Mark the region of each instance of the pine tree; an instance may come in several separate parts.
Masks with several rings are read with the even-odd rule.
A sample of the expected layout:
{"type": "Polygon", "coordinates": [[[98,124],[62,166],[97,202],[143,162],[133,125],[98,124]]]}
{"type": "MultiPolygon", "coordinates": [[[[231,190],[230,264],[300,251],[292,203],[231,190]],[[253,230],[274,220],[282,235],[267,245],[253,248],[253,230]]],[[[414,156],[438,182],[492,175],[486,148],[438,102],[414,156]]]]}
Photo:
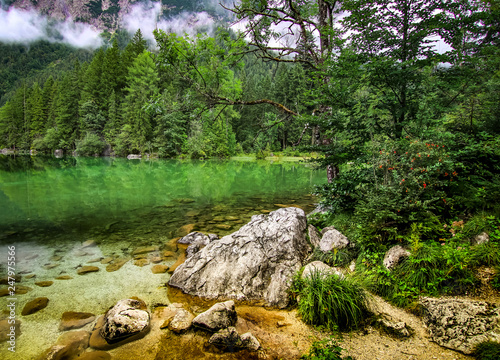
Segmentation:
{"type": "Polygon", "coordinates": [[[125,104],[127,123],[130,124],[132,130],[131,137],[131,141],[134,148],[142,152],[147,141],[151,141],[152,131],[151,116],[144,110],[144,106],[149,102],[150,98],[158,92],[157,84],[158,80],[155,64],[152,59],[149,51],[145,51],[137,57],[130,68],[127,78],[127,93],[125,104]]]}
{"type": "Polygon", "coordinates": [[[44,112],[44,106],[43,97],[42,91],[37,82],[35,82],[31,90],[31,93],[28,101],[29,107],[30,133],[30,140],[33,141],[33,139],[43,136],[45,129],[45,124],[46,120],[44,112]]]}

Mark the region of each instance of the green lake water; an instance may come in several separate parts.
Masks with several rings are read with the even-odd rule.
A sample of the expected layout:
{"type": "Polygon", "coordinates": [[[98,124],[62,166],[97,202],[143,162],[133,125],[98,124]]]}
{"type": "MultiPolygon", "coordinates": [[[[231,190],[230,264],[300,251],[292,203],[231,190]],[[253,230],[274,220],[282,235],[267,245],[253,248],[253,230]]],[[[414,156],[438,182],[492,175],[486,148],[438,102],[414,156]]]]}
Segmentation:
{"type": "MultiPolygon", "coordinates": [[[[81,158],[9,157],[0,155],[0,278],[5,278],[7,271],[7,246],[16,246],[15,272],[23,277],[17,281],[16,314],[22,333],[16,338],[17,353],[8,352],[6,342],[0,342],[0,359],[31,359],[53,344],[62,333],[58,328],[63,311],[80,311],[101,314],[121,299],[137,295],[148,304],[169,303],[167,287],[168,274],[152,274],[152,266],[157,265],[173,266],[185,251],[176,245],[175,238],[193,231],[215,233],[220,237],[233,232],[249,221],[252,215],[265,213],[287,206],[298,206],[308,212],[314,209],[316,200],[310,194],[314,186],[325,181],[324,173],[304,164],[292,162],[222,161],[136,160],[105,158],[81,158]],[[49,298],[49,306],[33,315],[22,316],[21,311],[27,302],[41,296],[49,298]],[[78,271],[84,266],[95,266],[99,268],[97,272],[79,275],[78,271]],[[36,283],[52,280],[52,285],[45,287],[36,283]],[[90,240],[93,244],[87,247],[85,242],[90,240]]],[[[7,297],[0,296],[0,332],[7,317],[7,297]]],[[[8,285],[0,284],[0,294],[4,295],[8,285]]]]}

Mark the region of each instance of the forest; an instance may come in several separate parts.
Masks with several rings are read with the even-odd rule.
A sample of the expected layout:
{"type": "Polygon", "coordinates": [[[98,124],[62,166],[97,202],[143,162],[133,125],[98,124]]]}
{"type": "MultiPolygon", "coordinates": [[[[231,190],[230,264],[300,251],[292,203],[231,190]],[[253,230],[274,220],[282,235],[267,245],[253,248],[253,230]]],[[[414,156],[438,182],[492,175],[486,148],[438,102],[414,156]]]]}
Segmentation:
{"type": "Polygon", "coordinates": [[[156,44],[148,44],[139,29],[131,39],[120,29],[107,37],[106,45],[93,52],[65,48],[61,45],[40,42],[28,52],[19,45],[2,45],[2,68],[8,69],[1,91],[0,128],[0,148],[35,150],[39,153],[51,153],[56,149],[82,156],[144,154],[161,157],[224,158],[243,153],[292,155],[314,152],[321,154],[315,161],[327,171],[329,183],[316,189],[327,212],[314,218],[319,227],[333,224],[359,243],[355,254],[338,252],[323,260],[331,264],[343,264],[354,257],[375,291],[399,305],[407,305],[423,293],[461,293],[475,285],[474,269],[482,265],[499,266],[500,214],[500,2],[496,0],[451,1],[429,0],[263,1],[245,0],[227,9],[246,26],[242,33],[221,26],[210,35],[189,36],[155,30],[156,44]],[[407,244],[414,252],[404,273],[389,273],[380,267],[380,252],[395,244],[407,244]],[[492,241],[474,250],[462,243],[486,230],[492,241]],[[25,59],[22,69],[16,59],[25,59]]]}

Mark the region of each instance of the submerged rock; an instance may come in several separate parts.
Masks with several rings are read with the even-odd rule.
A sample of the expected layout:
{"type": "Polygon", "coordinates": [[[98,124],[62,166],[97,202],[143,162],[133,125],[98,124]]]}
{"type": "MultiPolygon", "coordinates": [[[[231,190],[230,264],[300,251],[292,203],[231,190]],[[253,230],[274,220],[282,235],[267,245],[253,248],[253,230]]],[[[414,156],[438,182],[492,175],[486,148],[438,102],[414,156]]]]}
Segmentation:
{"type": "Polygon", "coordinates": [[[14,326],[15,328],[14,332],[15,334],[14,336],[17,340],[21,334],[21,321],[17,319],[16,320],[15,324],[10,324],[8,319],[2,319],[4,320],[0,320],[0,343],[11,340],[12,335],[8,335],[12,333],[11,327],[14,326]]]}
{"type": "Polygon", "coordinates": [[[77,270],[77,274],[79,275],[83,275],[91,272],[95,272],[99,271],[99,268],[95,266],[83,266],[77,270]]]}
{"type": "Polygon", "coordinates": [[[202,248],[209,244],[211,241],[210,237],[202,233],[198,232],[192,232],[177,241],[180,244],[190,244],[186,250],[186,258],[190,257],[196,253],[202,248]]]}
{"type": "Polygon", "coordinates": [[[184,292],[192,295],[210,298],[232,298],[240,300],[263,301],[269,306],[286,307],[289,301],[287,293],[293,276],[301,266],[310,248],[305,236],[306,224],[306,218],[303,210],[294,207],[280,209],[272,212],[268,215],[254,215],[251,221],[236,232],[217,241],[213,241],[188,259],[175,270],[168,284],[179,288],[184,292]]]}
{"type": "Polygon", "coordinates": [[[90,334],[86,331],[71,331],[73,332],[68,332],[60,336],[56,344],[47,350],[39,359],[42,360],[61,360],[76,358],[79,354],[83,353],[88,346],[90,334]]]}
{"type": "Polygon", "coordinates": [[[27,303],[24,307],[21,314],[24,316],[33,314],[43,309],[48,306],[49,299],[45,297],[39,297],[27,303]]]}
{"type": "Polygon", "coordinates": [[[245,333],[240,336],[242,342],[242,346],[250,350],[256,351],[261,347],[260,343],[255,336],[249,332],[245,333]]]}
{"type": "Polygon", "coordinates": [[[113,262],[107,265],[106,270],[108,272],[113,272],[118,270],[130,260],[131,259],[115,259],[113,262]]]}
{"type": "Polygon", "coordinates": [[[94,351],[90,352],[87,352],[83,354],[79,357],[76,359],[81,360],[109,360],[112,358],[110,354],[104,351],[94,351]]]}
{"type": "Polygon", "coordinates": [[[198,315],[193,321],[193,325],[200,328],[214,332],[235,325],[237,320],[237,314],[236,314],[234,301],[230,300],[228,301],[214,304],[213,306],[206,311],[198,315]]]}
{"type": "Polygon", "coordinates": [[[53,285],[54,282],[52,281],[42,281],[38,282],[34,282],[36,283],[34,284],[40,287],[48,287],[52,285],[53,285]]]}
{"type": "Polygon", "coordinates": [[[260,344],[258,340],[249,332],[245,333],[240,336],[235,328],[233,326],[223,329],[222,329],[210,337],[209,342],[210,343],[226,351],[231,352],[239,350],[244,348],[249,350],[256,351],[260,348],[260,344]]]}
{"type": "Polygon", "coordinates": [[[168,324],[168,328],[172,331],[176,333],[180,333],[185,331],[191,327],[194,317],[190,312],[182,308],[178,308],[174,316],[168,324]]]}
{"type": "Polygon", "coordinates": [[[159,264],[152,266],[152,268],[151,269],[153,274],[157,274],[166,273],[168,271],[169,267],[170,266],[159,264]]]}
{"type": "Polygon", "coordinates": [[[439,299],[424,297],[420,301],[425,324],[426,324],[433,340],[441,346],[460,351],[466,354],[471,354],[479,343],[486,341],[500,341],[500,308],[494,306],[485,302],[479,301],[461,299],[447,298],[439,299]]]}
{"type": "Polygon", "coordinates": [[[143,301],[132,299],[124,299],[126,300],[121,300],[107,312],[104,318],[104,323],[100,331],[100,335],[110,344],[116,343],[138,334],[147,332],[149,330],[150,318],[149,312],[146,309],[143,301]]]}
{"type": "Polygon", "coordinates": [[[62,315],[61,322],[59,326],[59,331],[64,331],[72,329],[80,328],[91,322],[95,320],[95,315],[91,313],[79,312],[75,312],[71,311],[69,312],[64,312],[62,315]]]}
{"type": "Polygon", "coordinates": [[[227,351],[234,351],[243,347],[243,343],[237,331],[234,327],[230,327],[221,330],[211,336],[208,342],[227,351]]]}

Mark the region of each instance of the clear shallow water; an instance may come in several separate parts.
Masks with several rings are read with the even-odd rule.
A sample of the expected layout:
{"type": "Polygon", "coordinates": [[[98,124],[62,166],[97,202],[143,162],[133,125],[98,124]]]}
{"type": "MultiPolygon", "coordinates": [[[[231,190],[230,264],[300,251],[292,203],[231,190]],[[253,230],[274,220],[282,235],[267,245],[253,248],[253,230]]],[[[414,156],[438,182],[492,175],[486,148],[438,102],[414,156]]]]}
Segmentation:
{"type": "MultiPolygon", "coordinates": [[[[214,233],[221,237],[236,230],[251,219],[252,215],[268,212],[284,206],[299,206],[307,212],[313,209],[315,199],[310,195],[313,185],[325,182],[324,173],[301,164],[246,161],[193,161],[159,160],[147,161],[104,158],[76,158],[10,157],[0,156],[0,278],[6,276],[7,246],[16,246],[16,273],[21,274],[23,279],[17,284],[30,288],[26,293],[17,295],[16,314],[22,323],[17,354],[8,353],[6,342],[0,344],[0,357],[7,359],[31,359],[54,343],[61,334],[57,327],[64,311],[80,311],[101,314],[120,299],[135,296],[142,298],[148,305],[169,303],[168,292],[164,285],[168,280],[169,274],[152,274],[151,268],[156,264],[173,265],[184,252],[171,240],[195,230],[214,233]],[[34,315],[21,316],[21,310],[27,302],[39,296],[49,297],[49,306],[34,315]],[[99,272],[77,275],[78,268],[89,265],[98,266],[99,272]],[[127,261],[119,270],[109,271],[109,264],[127,261]],[[36,283],[42,281],[54,281],[50,287],[40,287],[36,283]],[[83,247],[86,240],[93,240],[95,246],[83,247]],[[142,254],[137,248],[155,247],[142,254]],[[70,280],[57,280],[61,276],[70,276],[70,280]]],[[[0,323],[6,316],[7,296],[0,298],[0,323]]],[[[0,293],[7,286],[0,285],[0,293]]]]}

